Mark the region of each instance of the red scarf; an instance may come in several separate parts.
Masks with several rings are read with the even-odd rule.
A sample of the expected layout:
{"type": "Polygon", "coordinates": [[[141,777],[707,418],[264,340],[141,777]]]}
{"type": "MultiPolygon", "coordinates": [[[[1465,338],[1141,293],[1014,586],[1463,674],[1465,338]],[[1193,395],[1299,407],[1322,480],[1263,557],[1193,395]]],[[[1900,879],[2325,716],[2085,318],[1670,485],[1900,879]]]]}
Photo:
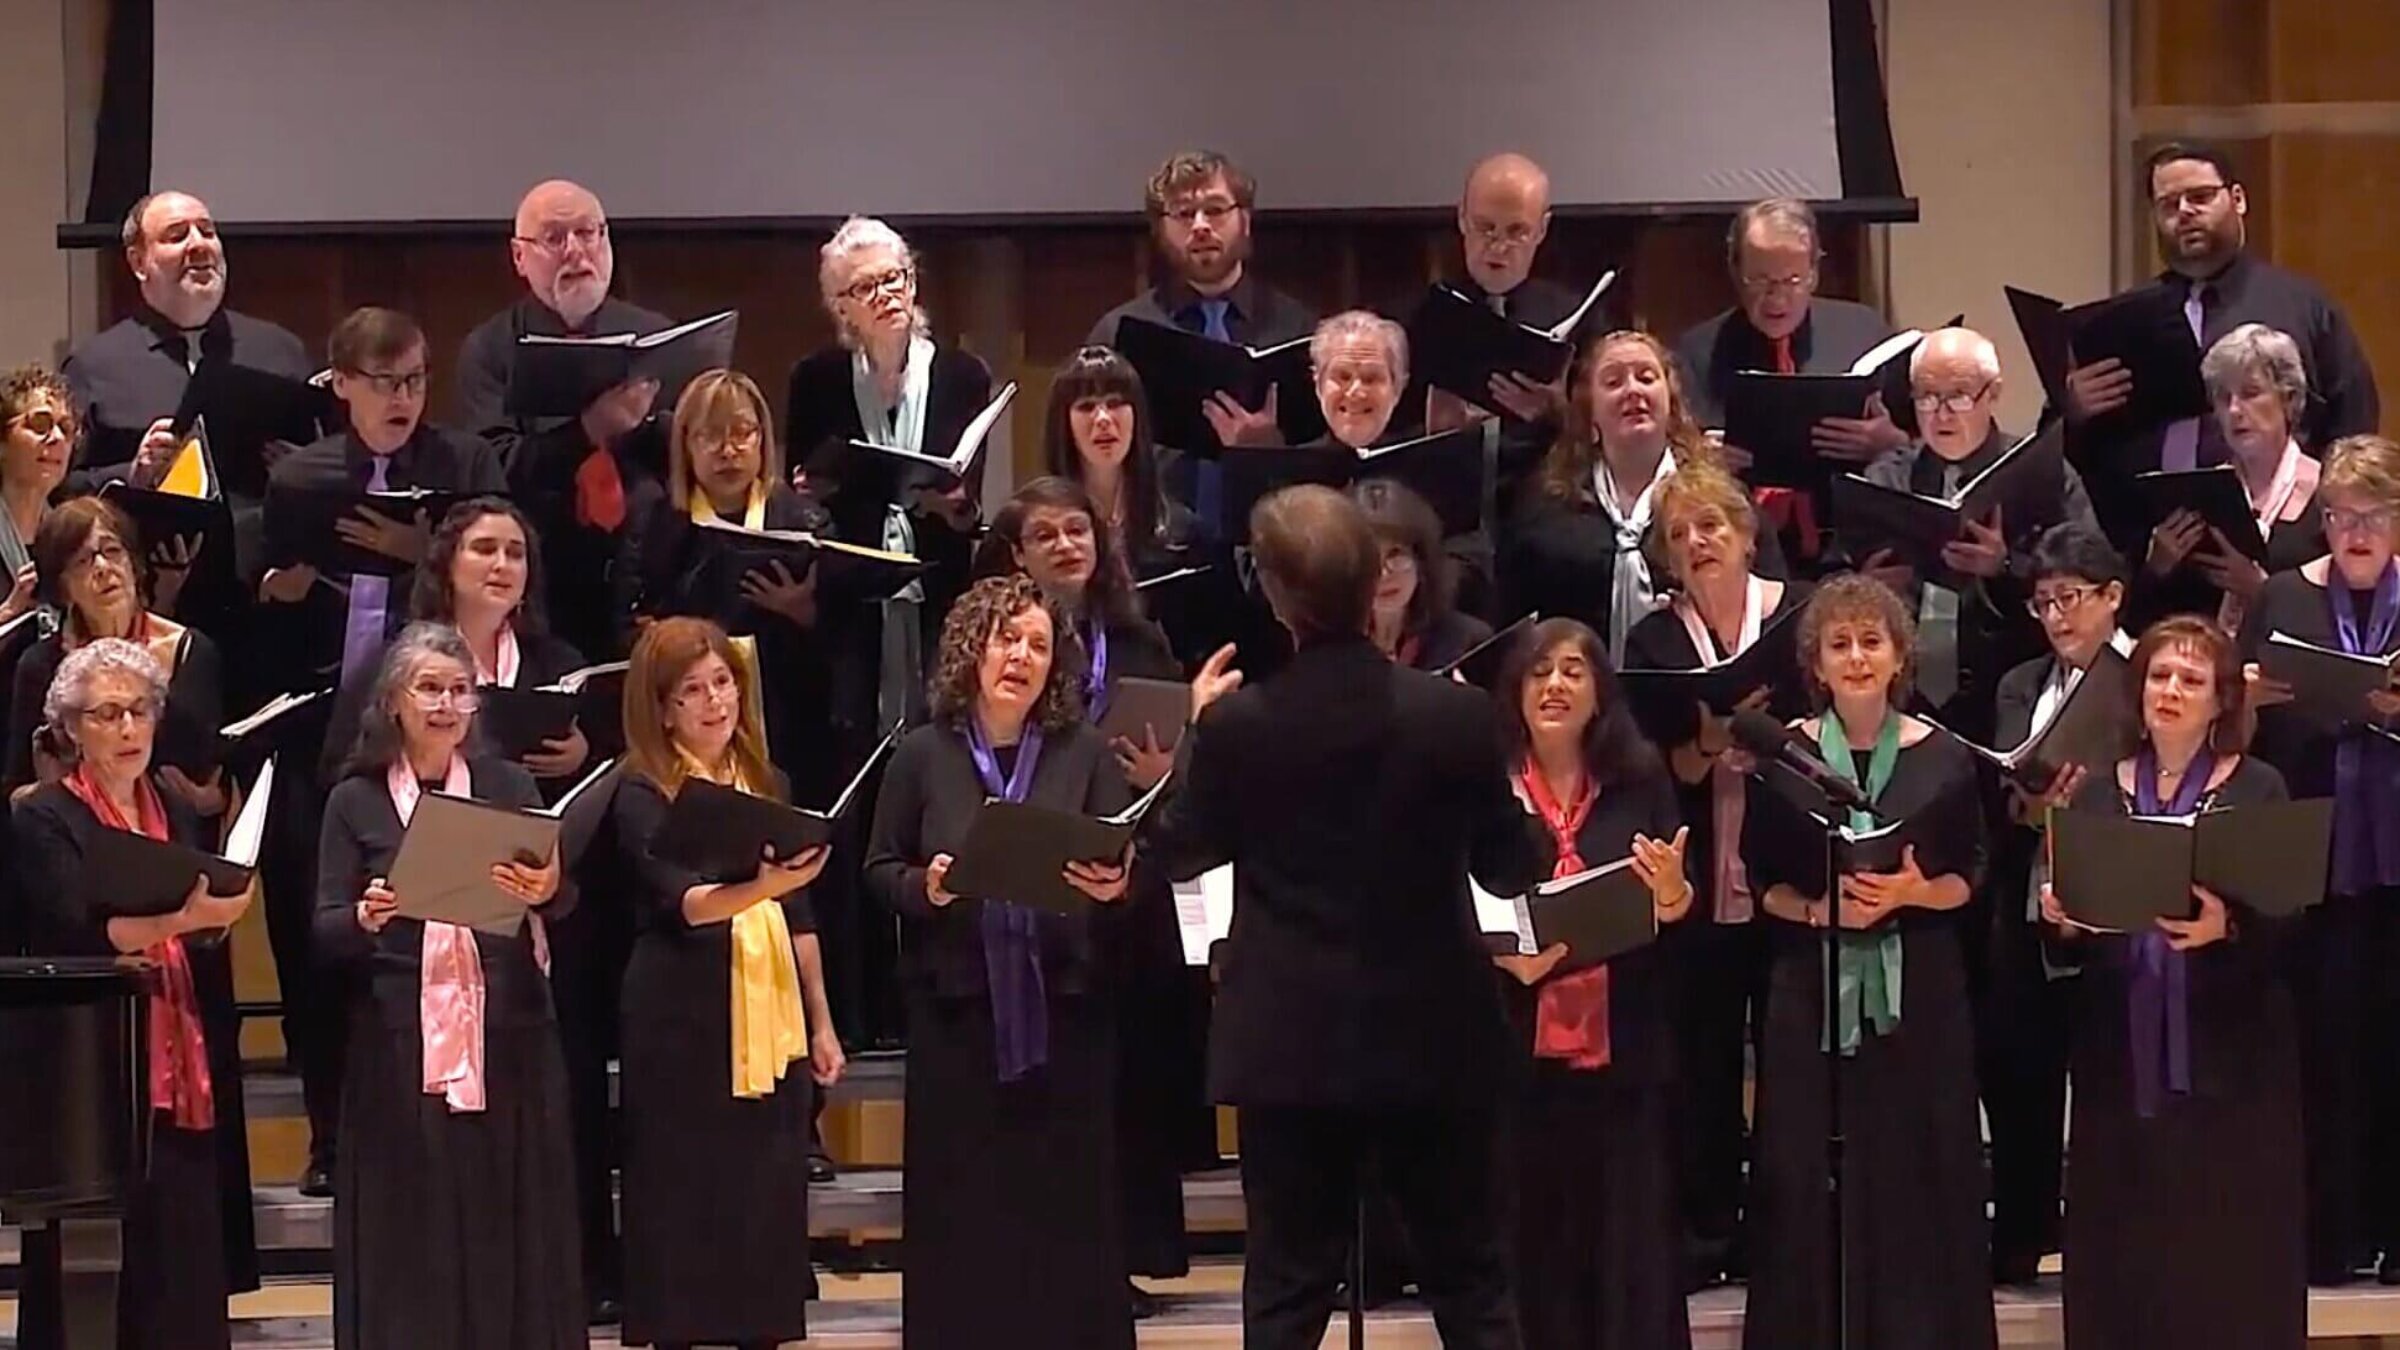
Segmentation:
{"type": "MultiPolygon", "coordinates": [[[[149,1099],[154,1110],[170,1111],[175,1127],[194,1132],[214,1128],[213,1089],[194,976],[182,939],[171,937],[141,953],[157,965],[162,980],[147,1002],[149,1099]]],[[[136,821],[129,822],[91,774],[88,765],[79,765],[62,783],[107,828],[142,834],[164,843],[170,836],[164,805],[146,777],[136,782],[136,821]]]]}
{"type": "MultiPolygon", "coordinates": [[[[1591,1070],[1607,1067],[1611,1060],[1608,1006],[1609,981],[1606,963],[1544,982],[1538,993],[1534,1047],[1535,1058],[1566,1060],[1572,1069],[1591,1070]]],[[[1587,867],[1578,850],[1577,837],[1596,800],[1596,790],[1587,775],[1571,807],[1560,806],[1538,766],[1529,757],[1519,774],[1518,784],[1551,834],[1557,851],[1553,877],[1570,876],[1587,867]]]]}

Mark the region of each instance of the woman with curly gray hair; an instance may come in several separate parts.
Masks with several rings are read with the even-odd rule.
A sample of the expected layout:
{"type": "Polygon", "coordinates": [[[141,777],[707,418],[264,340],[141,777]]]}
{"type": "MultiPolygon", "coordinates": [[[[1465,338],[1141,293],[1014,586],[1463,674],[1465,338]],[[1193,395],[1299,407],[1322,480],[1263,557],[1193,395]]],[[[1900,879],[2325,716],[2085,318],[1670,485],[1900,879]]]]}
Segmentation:
{"type": "Polygon", "coordinates": [[[1057,610],[1028,576],[979,581],[945,621],[929,692],[935,721],[912,732],[897,749],[877,805],[863,878],[871,895],[904,917],[911,1040],[905,1142],[912,1169],[904,1213],[904,1316],[912,1350],[1015,1344],[1130,1350],[1134,1339],[1115,1188],[1111,1079],[1115,1021],[1102,962],[1124,920],[1125,860],[1068,864],[1063,879],[1093,903],[1071,917],[994,897],[960,897],[946,885],[954,857],[990,797],[1098,816],[1124,807],[1131,791],[1099,734],[1081,721],[1080,668],[1057,610]]]}
{"type": "MultiPolygon", "coordinates": [[[[146,1006],[150,1146],[147,1172],[130,1197],[119,1295],[120,1345],[143,1347],[227,1345],[226,1295],[255,1270],[249,1235],[237,1018],[225,934],[248,910],[253,890],[219,897],[198,874],[178,907],[162,915],[125,912],[122,896],[96,888],[88,861],[107,831],[123,831],[214,853],[218,838],[179,793],[162,791],[150,765],[153,743],[166,702],[166,677],[147,650],[123,639],[105,638],[80,646],[63,660],[42,701],[48,733],[69,766],[61,778],[32,790],[13,811],[13,861],[29,912],[28,948],[39,955],[144,956],[159,972],[146,1006]],[[243,1221],[228,1222],[237,1204],[243,1221]]],[[[21,1345],[61,1345],[55,1241],[48,1230],[27,1232],[21,1345]]]]}

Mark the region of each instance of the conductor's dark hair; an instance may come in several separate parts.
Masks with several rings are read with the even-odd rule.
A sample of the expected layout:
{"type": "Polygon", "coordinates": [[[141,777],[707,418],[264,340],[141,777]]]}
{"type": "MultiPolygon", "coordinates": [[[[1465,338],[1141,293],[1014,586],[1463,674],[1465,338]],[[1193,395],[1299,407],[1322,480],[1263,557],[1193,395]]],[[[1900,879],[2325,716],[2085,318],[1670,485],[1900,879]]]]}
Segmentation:
{"type": "Polygon", "coordinates": [[[328,338],[328,364],[336,370],[354,374],[365,372],[370,364],[394,361],[426,343],[425,335],[416,320],[401,311],[377,306],[365,306],[354,310],[337,324],[328,338]]]}
{"type": "Polygon", "coordinates": [[[456,624],[456,597],[450,574],[467,530],[488,517],[503,516],[517,523],[526,543],[525,595],[509,622],[519,635],[541,634],[546,628],[542,606],[543,576],[539,535],[531,521],[513,502],[499,496],[484,495],[454,505],[437,526],[430,538],[423,563],[415,569],[409,609],[411,619],[447,624],[456,624]]]}
{"type": "Polygon", "coordinates": [[[1279,618],[1292,630],[1296,645],[1360,636],[1365,632],[1380,568],[1380,549],[1363,510],[1341,492],[1318,484],[1285,487],[1259,500],[1249,515],[1251,550],[1270,602],[1279,618]]]}
{"type": "Polygon", "coordinates": [[[1530,755],[1531,735],[1523,714],[1525,685],[1542,661],[1563,646],[1574,646],[1591,673],[1596,709],[1580,740],[1584,764],[1595,783],[1609,787],[1658,779],[1664,764],[1654,745],[1643,735],[1623,698],[1602,637],[1588,625],[1574,618],[1545,619],[1533,625],[1509,646],[1493,688],[1502,743],[1512,772],[1530,755]]]}
{"type": "Polygon", "coordinates": [[[2141,169],[2138,190],[2140,199],[2147,204],[2155,193],[2155,175],[2158,168],[2175,161],[2192,161],[2212,165],[2227,186],[2239,186],[2241,181],[2229,152],[2214,144],[2200,141],[2172,140],[2155,147],[2145,158],[2141,169]]]}
{"type": "MultiPolygon", "coordinates": [[[[1081,513],[1091,522],[1094,540],[1094,572],[1086,589],[1085,610],[1106,623],[1128,625],[1144,623],[1128,564],[1118,550],[1086,490],[1074,479],[1046,474],[1022,485],[994,517],[991,536],[1011,550],[1023,551],[1025,526],[1033,511],[1046,509],[1081,513]]],[[[1017,570],[1012,556],[1007,570],[1017,570]]]]}
{"type": "Polygon", "coordinates": [[[1120,397],[1128,403],[1131,413],[1122,468],[1125,539],[1129,546],[1172,544],[1166,536],[1168,510],[1161,483],[1148,403],[1141,379],[1129,360],[1109,346],[1080,347],[1060,368],[1053,380],[1044,415],[1044,465],[1047,473],[1084,483],[1086,470],[1074,438],[1071,416],[1074,405],[1084,398],[1120,397]]]}
{"type": "Polygon", "coordinates": [[[2063,523],[2047,529],[2038,537],[2032,552],[2031,581],[2038,582],[2046,578],[2070,577],[2098,585],[2131,582],[2125,559],[2101,532],[2081,524],[2063,523]]]}
{"type": "Polygon", "coordinates": [[[1440,519],[1419,494],[1402,484],[1383,478],[1368,478],[1353,485],[1349,494],[1360,507],[1377,539],[1379,575],[1381,551],[1391,547],[1405,548],[1415,563],[1419,580],[1402,622],[1403,637],[1419,636],[1451,611],[1455,603],[1456,571],[1444,547],[1440,519]]]}

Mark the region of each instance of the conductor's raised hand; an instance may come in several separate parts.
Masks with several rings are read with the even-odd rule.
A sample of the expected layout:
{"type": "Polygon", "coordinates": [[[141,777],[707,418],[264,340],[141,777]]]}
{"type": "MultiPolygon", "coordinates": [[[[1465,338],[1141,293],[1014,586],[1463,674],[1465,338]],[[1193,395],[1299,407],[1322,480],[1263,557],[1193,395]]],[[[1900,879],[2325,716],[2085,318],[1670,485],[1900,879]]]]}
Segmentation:
{"type": "Polygon", "coordinates": [[[1114,903],[1122,899],[1127,890],[1131,849],[1114,862],[1069,861],[1064,868],[1061,875],[1069,885],[1097,903],[1114,903]]]}
{"type": "Polygon", "coordinates": [[[1193,680],[1191,686],[1192,719],[1196,724],[1202,713],[1219,698],[1241,687],[1243,676],[1239,670],[1231,668],[1237,652],[1235,644],[1227,643],[1211,654],[1193,680]]]}

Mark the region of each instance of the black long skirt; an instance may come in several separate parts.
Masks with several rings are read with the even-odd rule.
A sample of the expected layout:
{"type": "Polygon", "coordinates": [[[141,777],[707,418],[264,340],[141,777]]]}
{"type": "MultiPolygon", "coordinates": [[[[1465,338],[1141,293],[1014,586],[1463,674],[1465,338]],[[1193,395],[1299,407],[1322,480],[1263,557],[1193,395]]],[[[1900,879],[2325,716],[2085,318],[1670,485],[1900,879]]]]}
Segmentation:
{"type": "Polygon", "coordinates": [[[789,1065],[774,1094],[741,1100],[731,1094],[730,957],[723,946],[649,933],[638,939],[625,977],[622,1071],[623,1117],[624,1337],[627,1342],[726,1343],[804,1339],[807,1308],[817,1289],[810,1260],[807,1165],[812,1085],[806,1058],[789,1065]]]}
{"type": "Polygon", "coordinates": [[[1676,1181],[1673,1090],[1669,1084],[1623,1081],[1606,1070],[1588,1073],[1549,1063],[1531,1064],[1512,1098],[1502,1174],[1512,1178],[1512,1245],[1525,1350],[1680,1350],[1691,1345],[1676,1181]]]}
{"type": "Polygon", "coordinates": [[[2234,1060],[2243,1071],[2212,1076],[2222,1090],[2171,1097],[2146,1121],[2135,1112],[2126,1033],[2126,987],[2122,971],[2098,967],[2085,972],[2072,1059],[2071,1138],[2065,1237],[2064,1317],[2067,1342],[2078,1350],[2177,1350],[2191,1346],[2238,1346],[2245,1350],[2299,1350],[2307,1343],[2304,1172],[2297,1042],[2290,1002],[2279,989],[2264,995],[2261,1016],[2239,1018],[2240,1045],[2202,1042],[2196,1026],[2193,1059],[2234,1060]]]}
{"type": "MultiPolygon", "coordinates": [[[[224,1228],[220,1203],[221,1162],[216,1132],[179,1130],[159,1115],[154,1118],[147,1175],[129,1199],[123,1223],[123,1263],[119,1277],[118,1344],[123,1350],[225,1350],[229,1343],[224,1228]]],[[[58,1277],[58,1248],[53,1231],[44,1227],[24,1232],[20,1268],[25,1273],[17,1344],[25,1350],[53,1350],[64,1345],[58,1277]]]]}
{"type": "MultiPolygon", "coordinates": [[[[1937,922],[1913,926],[1904,935],[1902,1017],[1888,1036],[1867,1030],[1857,1054],[1841,1060],[1842,1110],[1847,1142],[1842,1191],[1845,1270],[1851,1350],[1976,1350],[1997,1345],[1989,1278],[1984,1174],[1978,1125],[1973,1030],[1963,963],[1953,931],[1937,922]]],[[[1759,1097],[1745,1350],[1815,1350],[1834,1342],[1826,1178],[1827,1082],[1818,934],[1780,924],[1774,933],[1759,1097]]]]}
{"type": "Polygon", "coordinates": [[[486,1111],[453,1114],[440,1097],[423,1093],[420,1040],[415,1028],[388,1029],[364,1006],[355,1009],[342,1101],[343,1139],[336,1167],[334,1339],[345,1350],[581,1350],[587,1343],[565,1072],[553,1026],[486,1028],[486,1111]]]}
{"type": "Polygon", "coordinates": [[[991,1012],[986,999],[940,999],[912,990],[909,1008],[911,1036],[906,1096],[903,1262],[903,1343],[907,1350],[986,1350],[1001,1346],[1038,1346],[1046,1350],[1131,1350],[1135,1340],[1119,1226],[1112,1096],[1115,1049],[1110,1007],[1102,998],[1054,997],[1050,1003],[1048,1064],[1014,1084],[997,1081],[991,1012]]]}
{"type": "Polygon", "coordinates": [[[2395,1080],[2400,1078],[2400,1035],[2395,1029],[2396,997],[2389,973],[2400,958],[2400,889],[2388,888],[2352,896],[2330,896],[2301,915],[2286,952],[2298,1021],[2306,1168],[2308,1268],[2312,1279],[2343,1279],[2362,1256],[2400,1244],[2392,1200],[2388,1141],[2400,1119],[2395,1080]]]}

